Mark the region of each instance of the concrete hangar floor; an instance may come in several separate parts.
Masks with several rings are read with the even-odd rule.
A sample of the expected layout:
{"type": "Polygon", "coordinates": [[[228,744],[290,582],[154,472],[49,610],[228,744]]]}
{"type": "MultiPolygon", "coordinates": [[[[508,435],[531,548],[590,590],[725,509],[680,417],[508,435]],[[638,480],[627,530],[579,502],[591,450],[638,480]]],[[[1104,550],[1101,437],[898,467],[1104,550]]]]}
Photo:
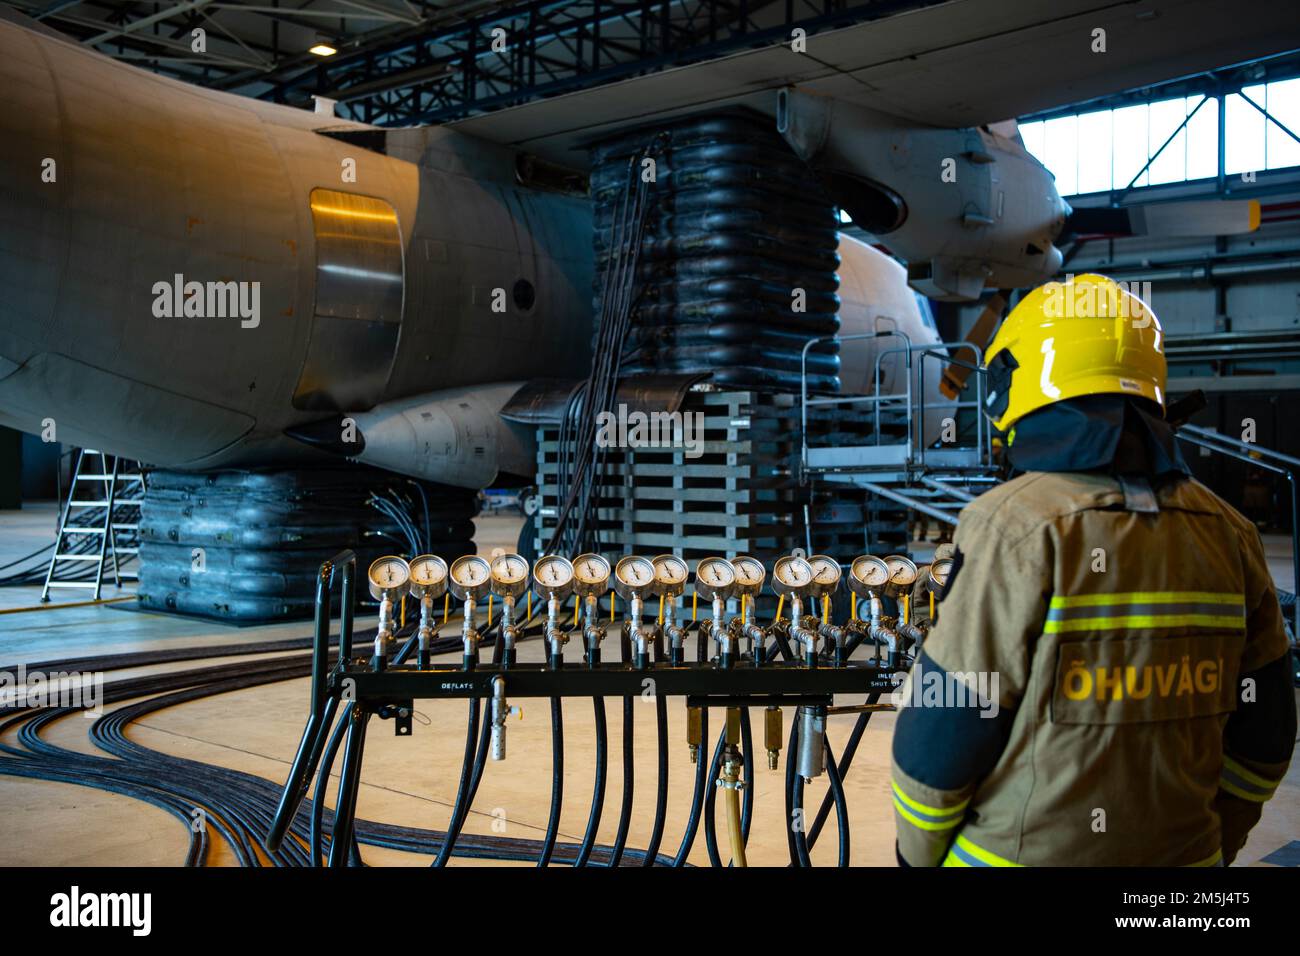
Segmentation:
{"type": "MultiPolygon", "coordinates": [[[[75,784],[0,775],[0,866],[172,866],[184,863],[189,829],[164,810],[138,800],[75,784]]],[[[154,711],[124,727],[126,738],[142,747],[263,777],[279,788],[287,774],[307,711],[308,679],[302,677],[215,695],[154,711]]],[[[243,629],[103,605],[0,614],[0,665],[158,649],[258,643],[310,635],[309,621],[243,629]]],[[[397,738],[381,723],[368,736],[359,800],[358,818],[436,830],[447,826],[464,746],[464,701],[420,702],[412,739],[397,738]]],[[[551,757],[550,720],[544,702],[526,702],[522,720],[510,722],[508,759],[489,765],[463,832],[540,840],[549,812],[551,757]]],[[[894,714],[874,714],[845,783],[852,831],[851,863],[863,866],[894,866],[894,827],[889,782],[889,752],[894,714]]],[[[579,842],[585,829],[591,796],[594,726],[591,707],[576,699],[565,705],[565,795],[559,841],[579,842]]],[[[1238,859],[1238,865],[1299,865],[1300,861],[1300,763],[1294,764],[1238,859]]],[[[782,771],[767,771],[759,754],[749,865],[784,866],[788,858],[782,821],[782,771]]],[[[669,703],[669,793],[663,851],[675,853],[687,815],[695,769],[687,754],[684,704],[678,698],[669,703]]],[[[628,847],[644,847],[651,832],[656,781],[653,707],[637,713],[635,798],[628,847]]],[[[0,514],[0,565],[47,543],[57,521],[50,502],[0,514]]],[[[610,700],[605,708],[610,737],[608,787],[598,843],[613,842],[622,795],[620,703],[610,700]]],[[[45,742],[77,752],[105,756],[88,735],[93,721],[72,715],[52,722],[41,733],[45,742]]],[[[519,533],[518,517],[482,515],[477,521],[480,553],[512,546],[519,533]]],[[[431,856],[363,845],[364,860],[371,865],[427,865],[431,856]]],[[[0,588],[0,611],[39,605],[39,587],[0,588]]],[[[812,854],[816,866],[836,863],[834,815],[812,854]]],[[[1288,543],[1280,539],[1265,541],[1276,577],[1288,573],[1288,543]]],[[[830,716],[827,736],[838,750],[850,734],[852,715],[830,716]]],[[[239,861],[228,842],[215,838],[208,857],[208,865],[234,865],[239,861]]],[[[198,664],[191,662],[122,670],[106,677],[114,681],[198,664]]],[[[520,661],[542,661],[542,642],[530,639],[519,646],[520,661]]],[[[805,806],[821,806],[825,777],[809,787],[805,806]]],[[[687,862],[708,865],[707,850],[701,833],[687,862]]],[[[204,659],[201,666],[277,656],[204,659]]],[[[450,865],[512,865],[455,857],[450,865]]],[[[0,742],[17,747],[16,732],[10,728],[0,742]]],[[[104,597],[120,596],[110,585],[104,597]]]]}

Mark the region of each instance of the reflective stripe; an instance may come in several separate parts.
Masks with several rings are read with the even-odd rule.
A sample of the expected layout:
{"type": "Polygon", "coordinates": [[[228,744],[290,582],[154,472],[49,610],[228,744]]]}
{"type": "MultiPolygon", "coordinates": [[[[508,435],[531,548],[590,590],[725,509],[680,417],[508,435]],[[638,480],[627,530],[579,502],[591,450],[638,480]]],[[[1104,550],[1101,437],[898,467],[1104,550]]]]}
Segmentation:
{"type": "Polygon", "coordinates": [[[1229,757],[1224,755],[1219,785],[1222,789],[1235,796],[1252,802],[1263,803],[1270,799],[1281,781],[1271,781],[1254,773],[1229,757]]]}
{"type": "Polygon", "coordinates": [[[1235,616],[1235,608],[1232,615],[1227,614],[1230,609],[1224,605],[1205,602],[1179,602],[1175,603],[1137,602],[1104,608],[1093,606],[1065,607],[1050,609],[1046,619],[1052,621],[1080,619],[1099,616],[1099,613],[1121,611],[1126,616],[1167,616],[1180,615],[1235,616]]]}
{"type": "Polygon", "coordinates": [[[1044,633],[1124,628],[1146,629],[1196,626],[1244,630],[1245,622],[1244,598],[1240,593],[1186,591],[1148,591],[1051,597],[1044,633]]]}
{"type": "Polygon", "coordinates": [[[942,865],[947,866],[1002,867],[1017,867],[1021,865],[992,853],[976,845],[962,834],[958,834],[956,839],[942,865]]]}
{"type": "Polygon", "coordinates": [[[894,806],[898,813],[911,824],[923,830],[932,831],[948,830],[958,825],[963,821],[969,798],[954,806],[945,808],[937,808],[920,803],[909,796],[901,789],[896,781],[890,781],[894,794],[894,806]]]}
{"type": "Polygon", "coordinates": [[[1201,614],[1103,616],[1067,621],[1045,621],[1044,633],[1112,629],[1118,628],[1147,629],[1198,626],[1239,631],[1244,630],[1244,616],[1216,616],[1201,614]]]}
{"type": "MultiPolygon", "coordinates": [[[[945,867],[1022,867],[1023,865],[1006,859],[976,845],[962,834],[958,834],[942,864],[945,867]]],[[[1182,865],[1189,868],[1218,866],[1222,859],[1222,850],[1216,850],[1211,856],[1196,862],[1182,865]]]]}

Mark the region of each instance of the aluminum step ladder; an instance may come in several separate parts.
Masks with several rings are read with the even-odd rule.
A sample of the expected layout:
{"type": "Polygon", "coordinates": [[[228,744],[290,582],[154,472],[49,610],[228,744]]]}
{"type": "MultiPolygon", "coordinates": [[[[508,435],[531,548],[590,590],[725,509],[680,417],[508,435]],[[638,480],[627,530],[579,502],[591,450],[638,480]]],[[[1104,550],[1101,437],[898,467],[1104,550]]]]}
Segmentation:
{"type": "Polygon", "coordinates": [[[120,588],[124,580],[136,579],[139,575],[122,567],[139,554],[140,509],[145,487],[145,479],[139,463],[91,449],[80,449],[78,454],[41,597],[43,603],[48,602],[51,589],[91,589],[95,600],[100,600],[106,567],[111,569],[114,586],[120,588]],[[94,579],[84,576],[87,565],[94,565],[94,579]]]}

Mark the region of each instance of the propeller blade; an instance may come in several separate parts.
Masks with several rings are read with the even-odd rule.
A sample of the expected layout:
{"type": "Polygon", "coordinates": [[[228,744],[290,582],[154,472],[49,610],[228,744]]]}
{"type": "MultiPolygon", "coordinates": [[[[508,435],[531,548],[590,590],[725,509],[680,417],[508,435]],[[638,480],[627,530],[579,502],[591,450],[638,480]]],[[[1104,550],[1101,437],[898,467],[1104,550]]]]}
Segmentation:
{"type": "Polygon", "coordinates": [[[1065,224],[1063,235],[1085,236],[1090,235],[1175,237],[1193,237],[1243,234],[1255,231],[1260,226],[1261,210],[1257,200],[1193,200],[1114,208],[1100,207],[1074,209],[1065,224]]]}

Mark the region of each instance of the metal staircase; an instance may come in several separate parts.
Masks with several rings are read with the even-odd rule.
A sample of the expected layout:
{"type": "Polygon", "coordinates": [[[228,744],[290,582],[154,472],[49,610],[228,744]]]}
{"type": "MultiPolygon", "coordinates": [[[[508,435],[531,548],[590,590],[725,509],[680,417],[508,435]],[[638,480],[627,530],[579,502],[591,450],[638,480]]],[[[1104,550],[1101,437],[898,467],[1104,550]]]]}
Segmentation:
{"type": "Polygon", "coordinates": [[[123,567],[138,555],[140,507],[144,494],[145,480],[139,463],[91,449],[80,449],[61,516],[54,550],[47,572],[41,596],[41,602],[48,602],[51,589],[91,589],[95,600],[100,600],[106,569],[110,570],[115,587],[138,576],[135,571],[123,567]]]}
{"type": "MultiPolygon", "coordinates": [[[[838,337],[838,341],[893,338],[901,344],[876,352],[873,394],[820,397],[809,396],[806,374],[801,383],[803,436],[800,463],[801,476],[808,481],[848,484],[945,523],[956,525],[958,512],[973,498],[999,481],[991,449],[991,429],[980,412],[983,399],[983,378],[975,375],[973,400],[931,402],[927,405],[925,381],[936,381],[947,364],[962,364],[951,355],[959,350],[973,356],[976,366],[982,362],[982,348],[970,342],[913,345],[904,333],[891,330],[838,337]],[[830,405],[860,405],[873,419],[872,444],[814,447],[809,444],[807,423],[808,409],[830,405]],[[956,421],[964,410],[974,410],[974,434],[948,442],[927,441],[927,432],[935,431],[933,424],[944,414],[956,421]],[[905,389],[897,394],[881,394],[881,361],[898,355],[904,369],[905,389]]],[[[811,339],[804,347],[804,357],[813,346],[827,339],[811,339]]]]}

